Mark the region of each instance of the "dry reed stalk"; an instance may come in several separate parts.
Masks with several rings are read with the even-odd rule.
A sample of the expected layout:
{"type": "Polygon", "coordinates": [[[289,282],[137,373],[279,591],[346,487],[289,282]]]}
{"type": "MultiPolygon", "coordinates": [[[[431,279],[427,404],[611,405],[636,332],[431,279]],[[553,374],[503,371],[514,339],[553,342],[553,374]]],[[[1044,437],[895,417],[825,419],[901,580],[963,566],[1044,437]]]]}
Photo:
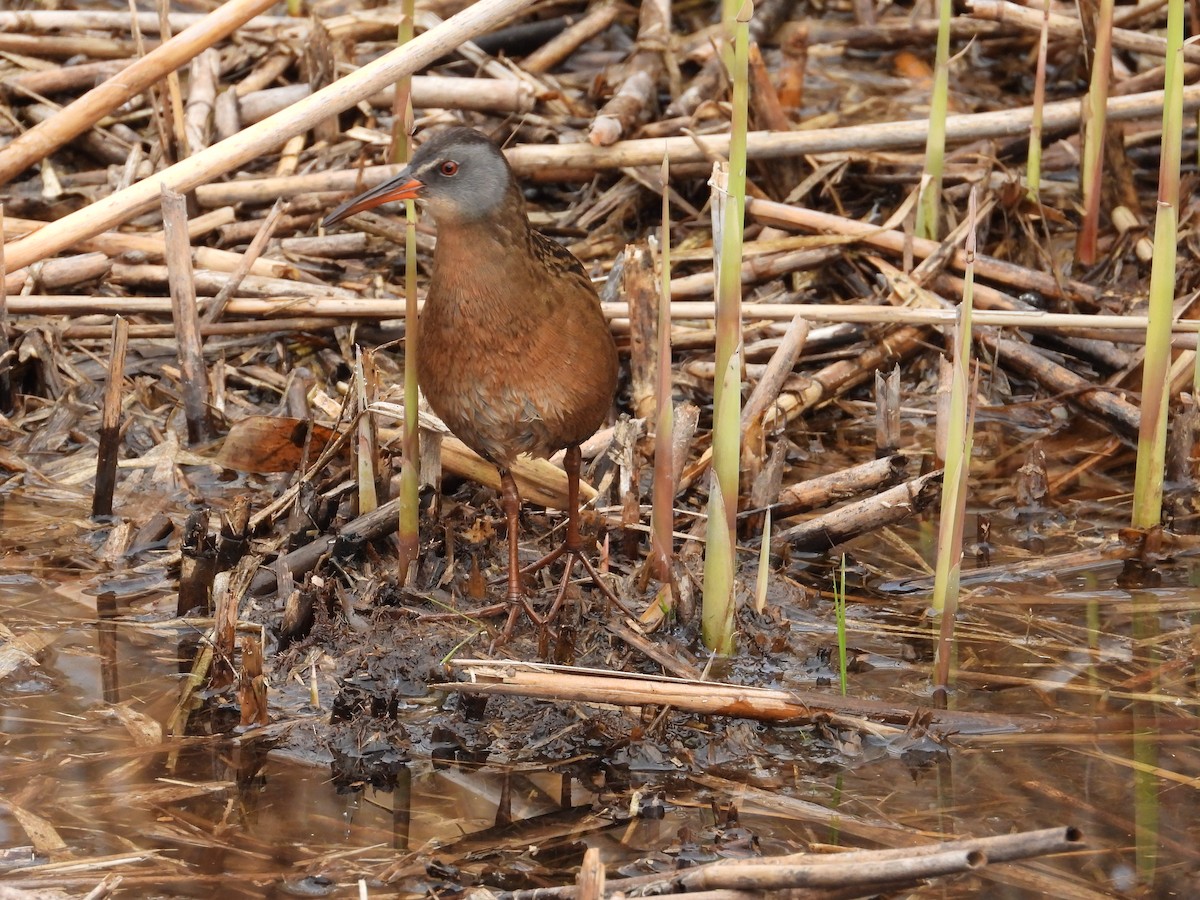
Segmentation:
{"type": "Polygon", "coordinates": [[[619,5],[611,0],[605,0],[594,6],[578,21],[571,24],[535,52],[528,55],[523,61],[521,67],[524,71],[539,74],[546,73],[562,62],[582,44],[603,32],[614,22],[620,10],[619,5]]]}
{"type": "MultiPolygon", "coordinates": [[[[249,275],[243,278],[239,291],[245,296],[267,296],[321,299],[326,298],[352,300],[357,296],[355,292],[342,288],[324,287],[305,282],[249,275]]],[[[168,267],[161,265],[116,263],[112,267],[110,277],[111,283],[129,286],[157,286],[166,282],[168,267]]],[[[194,269],[193,282],[196,292],[212,296],[217,294],[229,282],[229,276],[222,272],[215,272],[205,269],[194,269]]]]}
{"type": "MultiPolygon", "coordinates": [[[[905,235],[902,231],[886,228],[831,214],[775,202],[755,199],[748,202],[748,213],[759,221],[779,227],[797,227],[831,233],[839,243],[845,243],[851,235],[865,243],[895,253],[911,253],[916,259],[924,259],[943,251],[944,243],[905,235]]],[[[975,271],[981,277],[1023,289],[1036,291],[1046,296],[1093,303],[1098,294],[1096,287],[1081,282],[1057,278],[1053,275],[978,254],[974,261],[975,271]]],[[[966,267],[966,253],[956,249],[947,263],[961,272],[966,267]]]]}
{"type": "MultiPolygon", "coordinates": [[[[493,79],[440,76],[412,76],[412,104],[420,109],[438,108],[495,112],[529,112],[536,106],[536,94],[528,85],[517,81],[501,81],[493,79]]],[[[244,123],[251,124],[262,120],[313,94],[313,88],[307,84],[294,84],[255,91],[242,97],[239,104],[240,119],[244,123]]],[[[395,87],[390,86],[368,97],[366,101],[376,108],[391,109],[395,101],[395,87]]]]}
{"type": "Polygon", "coordinates": [[[772,544],[777,547],[788,545],[796,551],[824,552],[857,537],[900,522],[926,508],[935,501],[942,476],[941,470],[929,473],[865,499],[848,504],[836,510],[819,515],[786,529],[772,537],[772,544]]]}
{"type": "Polygon", "coordinates": [[[1015,340],[1001,337],[995,329],[981,329],[977,334],[978,340],[1005,365],[1036,381],[1052,396],[1063,395],[1073,403],[1107,423],[1121,434],[1132,437],[1137,434],[1140,418],[1138,408],[1117,394],[1125,392],[1101,387],[1053,362],[1033,346],[1015,340]]]}
{"type": "MultiPolygon", "coordinates": [[[[1008,0],[967,0],[973,16],[1017,25],[1023,29],[1036,32],[1040,31],[1044,20],[1043,13],[1033,8],[1019,5],[1008,0]]],[[[1137,53],[1165,57],[1167,50],[1166,38],[1152,33],[1113,27],[1111,41],[1114,48],[1137,53]]],[[[1048,26],[1049,36],[1056,41],[1067,40],[1079,40],[1084,30],[1078,18],[1051,12],[1048,26]]],[[[1200,47],[1185,44],[1184,57],[1188,62],[1200,63],[1200,47]]]]}
{"type": "MultiPolygon", "coordinates": [[[[511,164],[522,178],[546,181],[591,181],[597,171],[658,165],[667,154],[677,175],[684,164],[703,163],[729,153],[728,134],[702,136],[635,139],[599,148],[586,143],[547,145],[522,144],[505,150],[511,164]]],[[[922,146],[926,138],[926,124],[920,121],[902,121],[788,132],[749,132],[746,151],[751,161],[853,151],[894,150],[922,146]]],[[[220,184],[202,184],[204,176],[195,181],[198,202],[205,206],[220,206],[248,202],[272,202],[277,198],[324,191],[341,192],[373,187],[399,173],[398,166],[373,166],[358,172],[327,172],[276,179],[246,179],[220,184]]],[[[981,139],[1027,136],[1033,120],[1033,106],[995,112],[959,115],[947,117],[947,142],[962,143],[981,139]]],[[[1161,113],[1163,91],[1152,91],[1109,99],[1108,118],[1114,121],[1127,121],[1161,113]]],[[[1047,132],[1079,127],[1079,102],[1073,99],[1044,105],[1043,126],[1047,132]]],[[[1185,111],[1200,110],[1200,85],[1189,85],[1184,91],[1185,111]]],[[[277,139],[266,150],[279,145],[277,139]]]]}
{"type": "Polygon", "coordinates": [[[9,336],[9,312],[5,247],[5,216],[4,205],[0,202],[0,413],[7,415],[13,411],[13,402],[14,398],[11,371],[14,358],[9,336]]]}
{"type": "Polygon", "coordinates": [[[204,363],[200,324],[192,273],[190,247],[187,236],[186,204],[183,196],[163,187],[162,206],[168,277],[172,303],[172,315],[178,337],[178,356],[181,370],[180,389],[187,423],[188,441],[192,445],[212,439],[215,432],[211,418],[208,373],[204,363]]]}
{"type": "Polygon", "coordinates": [[[782,490],[774,507],[776,516],[780,518],[816,509],[869,492],[893,486],[904,478],[910,462],[906,456],[898,454],[856,465],[831,473],[806,479],[787,486],[782,490]]]}
{"type": "Polygon", "coordinates": [[[56,57],[67,58],[81,56],[96,59],[118,59],[130,56],[137,52],[135,46],[128,41],[111,38],[91,37],[76,35],[61,36],[10,34],[0,33],[0,52],[40,57],[56,57]]]}
{"type": "MultiPolygon", "coordinates": [[[[100,252],[114,258],[128,253],[141,254],[153,259],[163,258],[165,247],[162,234],[129,234],[114,232],[104,232],[81,240],[78,244],[79,249],[100,252]]],[[[225,272],[236,272],[241,265],[245,255],[221,249],[196,246],[193,250],[193,263],[199,268],[225,272]]],[[[257,276],[284,278],[312,278],[298,271],[295,266],[282,261],[259,258],[251,264],[250,273],[257,276]]],[[[6,237],[9,233],[17,235],[29,235],[49,224],[40,220],[10,219],[5,222],[6,237]]],[[[189,222],[189,238],[193,224],[189,222]]]]}
{"type": "Polygon", "coordinates": [[[197,152],[209,145],[212,133],[212,119],[220,73],[220,57],[218,52],[210,47],[192,59],[190,68],[188,96],[183,126],[186,142],[190,152],[197,152]]]}
{"type": "Polygon", "coordinates": [[[237,267],[206,308],[202,318],[203,322],[209,324],[219,321],[231,298],[251,271],[269,241],[285,207],[284,201],[280,200],[275,203],[261,222],[257,231],[249,246],[242,255],[237,267]]]}
{"type": "MultiPolygon", "coordinates": [[[[908,45],[925,46],[938,35],[939,23],[935,17],[911,18],[900,19],[888,18],[869,26],[828,19],[793,19],[783,24],[774,35],[775,40],[786,52],[795,53],[799,49],[825,44],[835,44],[850,48],[896,48],[908,45]]],[[[994,21],[974,20],[965,16],[956,16],[950,22],[950,37],[956,41],[973,39],[978,41],[1009,36],[1016,30],[994,21]]]]}
{"type": "MultiPolygon", "coordinates": [[[[301,316],[370,320],[395,319],[397,312],[395,299],[361,299],[337,288],[334,297],[293,281],[283,283],[289,291],[306,291],[285,296],[272,295],[270,282],[252,282],[251,290],[262,294],[260,298],[241,297],[230,300],[225,311],[230,316],[295,318],[301,316]]],[[[852,304],[747,303],[744,308],[746,319],[788,321],[800,313],[811,322],[855,323],[874,325],[944,326],[953,324],[952,309],[908,308],[852,304]]],[[[977,310],[975,316],[976,325],[1044,332],[1107,332],[1131,343],[1140,342],[1147,323],[1146,316],[1054,313],[1031,310],[996,311],[977,310]]],[[[170,299],[162,296],[114,297],[30,294],[8,298],[9,313],[19,315],[63,315],[170,314],[170,299]]],[[[712,320],[716,314],[712,302],[672,302],[671,315],[674,320],[712,320]]],[[[601,306],[617,333],[630,314],[626,303],[612,302],[601,306]]],[[[214,296],[225,284],[224,276],[196,270],[196,285],[214,296]]],[[[1200,332],[1200,319],[1180,319],[1170,323],[1174,334],[1192,336],[1200,332]]],[[[151,283],[165,283],[165,269],[157,266],[142,275],[151,283]]],[[[709,332],[685,344],[689,349],[712,345],[713,335],[709,332]]],[[[120,271],[134,276],[139,271],[128,266],[120,271]]]]}
{"type": "MultiPolygon", "coordinates": [[[[347,320],[340,318],[318,317],[298,317],[262,320],[230,321],[200,324],[201,337],[229,337],[255,335],[281,335],[329,330],[345,326],[347,320]]],[[[111,333],[111,325],[71,324],[61,328],[62,339],[75,341],[108,340],[111,333]]],[[[156,340],[173,337],[176,332],[172,324],[141,324],[129,326],[129,338],[141,340],[156,340]]]]}
{"type": "Polygon", "coordinates": [[[92,507],[92,516],[108,516],[112,515],[120,441],[120,421],[126,353],[129,335],[129,326],[127,320],[119,316],[114,319],[111,332],[111,346],[106,385],[103,396],[92,507]]]}
{"type": "Polygon", "coordinates": [[[780,893],[789,895],[798,890],[812,896],[813,892],[851,889],[858,896],[886,887],[886,892],[891,893],[901,885],[916,885],[927,879],[979,870],[990,860],[978,850],[955,849],[912,857],[877,860],[861,857],[851,866],[832,866],[817,862],[778,862],[769,858],[758,859],[758,865],[708,864],[653,882],[650,896],[686,898],[701,894],[708,900],[716,900],[723,894],[729,900],[780,893]]]}
{"type": "Polygon", "coordinates": [[[110,77],[134,62],[133,58],[79,64],[71,66],[20,72],[0,77],[0,85],[17,95],[48,97],[56,93],[80,90],[92,87],[98,79],[110,77]]]}
{"type": "MultiPolygon", "coordinates": [[[[771,404],[775,403],[803,348],[809,331],[809,325],[801,311],[793,318],[781,342],[748,398],[741,412],[742,446],[742,466],[752,484],[762,467],[766,454],[766,436],[764,425],[766,411],[771,404]]],[[[755,501],[754,506],[765,505],[755,501]]]]}
{"type": "Polygon", "coordinates": [[[630,329],[630,390],[633,415],[639,418],[652,418],[658,406],[658,354],[657,329],[659,292],[655,283],[653,263],[649,248],[643,243],[626,245],[622,275],[622,293],[628,305],[630,329]]]}
{"type": "MultiPolygon", "coordinates": [[[[98,30],[126,32],[136,27],[146,33],[158,33],[163,21],[157,12],[139,12],[133,17],[129,13],[94,9],[60,10],[33,10],[0,11],[0,31],[23,33],[66,30],[98,30]]],[[[296,31],[306,27],[306,23],[291,17],[257,15],[247,20],[239,27],[251,30],[281,29],[296,31]]],[[[205,22],[208,14],[171,12],[167,18],[171,28],[182,30],[205,22]]]]}

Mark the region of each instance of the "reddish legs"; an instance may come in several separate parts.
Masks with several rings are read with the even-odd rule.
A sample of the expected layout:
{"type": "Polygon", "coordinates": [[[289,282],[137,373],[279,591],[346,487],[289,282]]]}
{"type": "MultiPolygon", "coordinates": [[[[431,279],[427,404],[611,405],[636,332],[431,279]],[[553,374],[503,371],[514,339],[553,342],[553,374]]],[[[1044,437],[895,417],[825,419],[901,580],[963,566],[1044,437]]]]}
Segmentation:
{"type": "Polygon", "coordinates": [[[591,580],[610,602],[631,617],[635,614],[623,604],[603,581],[595,568],[585,555],[586,548],[580,532],[579,487],[581,453],[577,445],[566,449],[564,466],[568,479],[567,510],[568,514],[567,533],[562,545],[523,570],[519,567],[518,548],[518,523],[521,500],[515,481],[509,471],[501,469],[501,504],[506,516],[508,535],[508,586],[506,598],[509,608],[509,615],[499,643],[507,642],[522,610],[527,614],[532,622],[541,627],[554,620],[563,605],[575,563],[580,562],[591,580]],[[522,575],[535,572],[555,562],[565,553],[569,558],[554,601],[546,616],[539,616],[532,607],[523,588],[522,575]]]}
{"type": "Polygon", "coordinates": [[[581,453],[578,446],[571,446],[566,449],[564,468],[568,477],[567,511],[568,515],[567,534],[562,544],[538,561],[522,570],[523,575],[533,573],[551,564],[565,554],[569,557],[557,594],[545,620],[552,621],[559,611],[564,601],[575,562],[581,563],[593,583],[604,595],[608,601],[630,616],[634,615],[616,596],[604,582],[584,552],[586,548],[579,529],[579,484],[581,464],[581,453]]]}
{"type": "Polygon", "coordinates": [[[501,469],[501,505],[505,514],[507,526],[508,554],[508,583],[506,599],[509,605],[509,615],[500,642],[507,642],[522,608],[533,622],[541,627],[546,621],[538,616],[530,604],[523,588],[518,551],[519,533],[518,535],[521,500],[515,480],[507,469],[501,469]]]}

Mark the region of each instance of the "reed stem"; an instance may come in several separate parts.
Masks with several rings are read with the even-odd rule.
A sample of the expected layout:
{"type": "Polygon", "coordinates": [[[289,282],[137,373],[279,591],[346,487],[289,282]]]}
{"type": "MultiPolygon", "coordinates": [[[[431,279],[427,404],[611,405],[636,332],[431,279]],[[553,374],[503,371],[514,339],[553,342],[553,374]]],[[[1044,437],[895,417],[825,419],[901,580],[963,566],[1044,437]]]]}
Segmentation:
{"type": "Polygon", "coordinates": [[[741,384],[741,290],[740,273],[745,208],[746,138],[748,127],[748,26],[753,10],[750,0],[746,0],[738,13],[734,37],[733,102],[729,164],[714,165],[714,187],[713,224],[721,230],[719,243],[714,233],[714,249],[719,245],[716,332],[716,380],[714,393],[713,466],[707,523],[702,614],[703,641],[707,648],[721,654],[733,653],[734,593],[736,518],[739,493],[741,384]]]}
{"type": "Polygon", "coordinates": [[[1160,172],[1143,373],[1142,400],[1134,491],[1132,525],[1136,528],[1150,528],[1160,524],[1165,460],[1171,353],[1171,332],[1175,287],[1183,112],[1182,104],[1183,76],[1182,50],[1184,23],[1183,0],[1170,0],[1168,7],[1167,42],[1160,172]]]}

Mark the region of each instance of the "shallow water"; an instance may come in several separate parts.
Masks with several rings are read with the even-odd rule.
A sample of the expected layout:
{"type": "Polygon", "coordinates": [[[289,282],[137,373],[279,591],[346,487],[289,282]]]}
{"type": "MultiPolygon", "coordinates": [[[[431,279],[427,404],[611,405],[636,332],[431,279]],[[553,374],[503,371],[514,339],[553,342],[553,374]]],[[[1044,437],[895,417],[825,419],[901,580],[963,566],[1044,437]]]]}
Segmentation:
{"type": "MultiPolygon", "coordinates": [[[[1072,856],[985,869],[983,876],[940,883],[929,892],[951,896],[1190,896],[1200,882],[1200,752],[1196,747],[1195,594],[1183,565],[1164,570],[1163,584],[1149,591],[1116,588],[1119,563],[1035,584],[996,584],[967,597],[960,619],[952,708],[1055,719],[1052,731],[957,736],[943,749],[926,740],[726,722],[719,741],[706,742],[707,726],[697,721],[690,756],[663,754],[654,742],[634,737],[620,758],[540,767],[450,764],[417,756],[404,768],[395,792],[338,793],[325,754],[297,739],[297,731],[320,732],[329,717],[323,707],[239,736],[162,737],[183,679],[179,655],[200,632],[171,617],[175,600],[155,573],[69,572],[69,562],[100,537],[71,502],[30,505],[5,497],[0,621],[33,655],[0,678],[2,883],[62,887],[81,895],[112,871],[124,878],[117,896],[357,896],[359,877],[376,893],[415,892],[478,880],[505,888],[569,882],[586,846],[600,846],[606,864],[631,875],[722,855],[788,852],[811,844],[886,845],[945,835],[983,835],[1068,824],[1082,829],[1088,848],[1072,856]],[[637,816],[628,811],[635,791],[641,803],[637,816]]],[[[849,604],[850,694],[927,705],[933,634],[919,601],[864,591],[849,604]]],[[[755,683],[812,690],[837,679],[830,661],[833,627],[828,599],[781,591],[791,624],[786,646],[733,664],[758,671],[755,683]]],[[[275,697],[308,690],[297,681],[276,686],[275,697]]],[[[864,550],[855,563],[870,571],[875,560],[864,550]]]]}

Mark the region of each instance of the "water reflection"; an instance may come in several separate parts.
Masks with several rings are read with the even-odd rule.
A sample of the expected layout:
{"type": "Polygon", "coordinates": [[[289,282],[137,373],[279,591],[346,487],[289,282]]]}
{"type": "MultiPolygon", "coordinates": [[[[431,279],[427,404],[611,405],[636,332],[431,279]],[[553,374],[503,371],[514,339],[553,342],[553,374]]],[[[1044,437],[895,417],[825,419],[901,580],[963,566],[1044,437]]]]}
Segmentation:
{"type": "MultiPolygon", "coordinates": [[[[1194,589],[1168,585],[1135,593],[1094,591],[1081,580],[1046,592],[975,596],[965,605],[956,638],[955,708],[1058,718],[1061,730],[956,738],[949,753],[901,755],[868,735],[858,746],[809,728],[753,729],[743,723],[718,723],[727,735],[746,728],[745,744],[767,752],[723,761],[707,756],[703,740],[662,755],[632,739],[626,752],[608,761],[582,760],[563,768],[484,766],[482,756],[431,730],[432,755],[398,764],[394,789],[339,793],[317,735],[329,718],[322,710],[237,737],[163,737],[186,664],[173,650],[198,634],[177,620],[155,624],[144,611],[170,608],[169,598],[129,600],[76,583],[8,573],[0,581],[0,615],[7,649],[23,648],[34,658],[0,671],[0,729],[5,737],[0,775],[0,883],[91,890],[107,870],[121,873],[128,896],[356,896],[359,877],[392,892],[417,892],[473,883],[515,888],[570,881],[586,847],[600,847],[611,870],[635,874],[723,854],[788,851],[814,844],[906,844],[915,835],[990,834],[1069,823],[1083,829],[1089,848],[1074,857],[995,867],[944,888],[946,896],[1097,895],[1118,891],[1189,894],[1200,866],[1200,755],[1195,746],[1197,702],[1193,670],[1158,649],[1193,645],[1194,589]]],[[[851,691],[859,696],[927,698],[931,635],[917,605],[885,607],[866,598],[849,608],[850,641],[862,663],[851,675],[851,691]]],[[[828,644],[832,631],[824,608],[790,609],[793,645],[777,653],[774,675],[781,687],[807,688],[828,676],[828,657],[803,650],[828,644]]],[[[293,686],[273,684],[274,700],[293,686]]]]}

